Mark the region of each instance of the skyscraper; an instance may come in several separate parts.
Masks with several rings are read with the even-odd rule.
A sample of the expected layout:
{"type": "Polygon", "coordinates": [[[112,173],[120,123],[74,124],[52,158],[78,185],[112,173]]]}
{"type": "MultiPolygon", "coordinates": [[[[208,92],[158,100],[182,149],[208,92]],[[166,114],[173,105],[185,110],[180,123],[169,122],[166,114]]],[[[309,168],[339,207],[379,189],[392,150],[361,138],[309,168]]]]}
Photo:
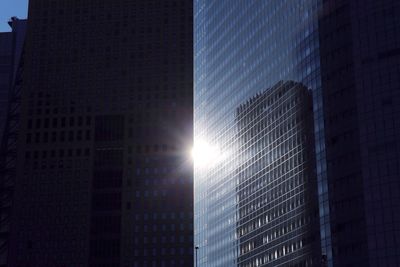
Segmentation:
{"type": "Polygon", "coordinates": [[[9,265],[14,266],[188,266],[193,265],[192,228],[192,168],[186,152],[192,141],[192,91],[193,87],[192,8],[192,1],[64,1],[31,1],[29,7],[29,24],[26,42],[21,111],[21,123],[18,146],[18,161],[10,242],[9,265]]]}
{"type": "Polygon", "coordinates": [[[20,123],[20,101],[22,81],[23,59],[24,42],[26,31],[26,20],[21,20],[13,16],[9,22],[11,28],[11,32],[0,33],[0,63],[1,67],[0,80],[0,102],[0,163],[0,192],[1,196],[0,205],[0,266],[7,266],[7,257],[9,249],[9,238],[11,223],[16,172],[17,166],[17,159],[16,155],[17,149],[17,142],[20,123]]]}
{"type": "Polygon", "coordinates": [[[0,76],[0,108],[1,108],[0,113],[0,140],[1,140],[4,128],[6,116],[5,115],[7,111],[8,93],[10,84],[10,73],[12,69],[11,65],[12,63],[12,32],[2,32],[0,35],[0,57],[1,61],[0,62],[1,66],[0,71],[1,71],[0,76]]]}
{"type": "Polygon", "coordinates": [[[22,51],[26,28],[26,20],[21,20],[15,17],[14,17],[9,20],[10,32],[0,32],[0,66],[1,64],[0,73],[0,140],[2,140],[3,132],[5,127],[7,116],[8,103],[10,94],[10,88],[14,85],[22,51]]]}
{"type": "MultiPolygon", "coordinates": [[[[278,252],[272,256],[273,261],[263,262],[258,257],[273,250],[274,244],[254,253],[252,241],[267,234],[275,224],[255,221],[249,224],[253,236],[247,239],[240,236],[243,209],[257,210],[254,217],[268,214],[258,201],[260,196],[256,193],[246,196],[247,202],[243,202],[243,193],[252,188],[251,183],[268,180],[267,164],[259,164],[264,147],[263,140],[270,140],[272,133],[265,132],[265,125],[256,126],[248,142],[254,146],[239,148],[242,140],[235,116],[237,107],[243,107],[248,98],[255,100],[281,81],[292,81],[306,87],[312,94],[313,101],[315,168],[319,223],[318,227],[320,242],[314,252],[321,257],[311,266],[400,266],[399,236],[400,192],[399,167],[400,139],[399,54],[399,30],[400,4],[396,1],[343,1],[339,0],[263,1],[235,1],[197,0],[195,5],[195,140],[217,147],[220,159],[207,166],[195,166],[195,242],[199,247],[199,266],[288,266],[282,262],[295,254],[278,252]],[[246,164],[248,170],[242,172],[241,165],[246,164]],[[251,263],[245,255],[256,260],[251,263]],[[252,169],[260,170],[252,176],[252,169]],[[245,154],[245,161],[240,157],[245,154]]],[[[291,218],[289,211],[284,209],[277,215],[280,220],[291,218]]],[[[262,189],[267,191],[276,187],[269,185],[262,189]]],[[[264,194],[266,198],[273,196],[272,192],[264,194]]],[[[285,235],[282,242],[290,242],[285,235]]],[[[306,257],[304,250],[298,257],[306,257]]]]}
{"type": "Polygon", "coordinates": [[[318,212],[315,171],[313,119],[312,108],[312,98],[309,90],[297,82],[280,82],[250,99],[238,107],[236,117],[238,129],[237,169],[234,174],[237,180],[237,237],[239,249],[237,262],[237,266],[313,266],[320,261],[319,249],[318,212]]]}
{"type": "Polygon", "coordinates": [[[329,183],[333,256],[334,266],[400,266],[400,201],[400,123],[400,71],[399,67],[400,57],[400,3],[396,1],[331,1],[324,2],[320,23],[320,45],[322,84],[324,98],[326,134],[327,168],[329,183]]]}
{"type": "MultiPolygon", "coordinates": [[[[312,200],[322,208],[328,203],[326,181],[323,143],[324,139],[323,111],[320,78],[318,31],[318,19],[319,1],[309,0],[294,1],[286,0],[257,1],[197,0],[195,6],[195,142],[200,140],[218,148],[223,159],[206,166],[195,165],[195,244],[199,246],[198,253],[199,266],[275,266],[286,266],[291,263],[298,264],[318,264],[321,257],[329,254],[329,239],[328,210],[316,214],[319,227],[315,227],[313,220],[307,220],[304,225],[290,228],[289,224],[304,216],[308,218],[312,209],[306,210],[304,203],[296,203],[296,197],[312,200]],[[237,126],[237,109],[258,94],[269,94],[268,89],[273,91],[283,81],[292,81],[299,89],[306,87],[313,99],[313,114],[307,114],[314,122],[314,134],[308,133],[308,140],[315,138],[310,144],[315,144],[315,148],[298,152],[299,157],[312,154],[308,159],[315,158],[315,164],[306,161],[309,167],[301,171],[304,162],[287,160],[281,163],[281,172],[271,173],[267,162],[271,159],[266,151],[273,150],[276,156],[285,154],[277,151],[286,144],[272,143],[270,148],[265,147],[264,142],[278,137],[275,131],[267,132],[265,123],[255,121],[258,113],[245,115],[256,124],[248,146],[237,147],[244,141],[240,134],[244,130],[237,126]],[[298,185],[287,189],[276,182],[289,183],[296,181],[296,176],[287,176],[297,165],[301,166],[298,175],[308,177],[299,181],[298,185]],[[253,255],[246,238],[258,234],[249,241],[266,242],[253,255]],[[243,192],[255,190],[257,182],[264,192],[261,197],[256,192],[243,199],[243,192]],[[311,235],[318,246],[315,252],[311,252],[312,242],[305,245],[311,235]],[[242,209],[252,209],[256,212],[244,219],[242,209]],[[252,231],[241,237],[241,231],[248,226],[252,231]],[[285,190],[291,194],[297,190],[299,195],[286,198],[285,190]],[[268,242],[270,238],[284,243],[268,242]],[[311,234],[315,230],[322,229],[319,234],[311,234]],[[318,184],[321,190],[311,187],[318,184]],[[271,201],[277,197],[281,198],[275,202],[271,201]],[[294,206],[297,213],[293,213],[294,206]]],[[[285,125],[286,117],[274,120],[275,125],[285,125]]],[[[280,112],[271,110],[272,114],[263,113],[266,118],[280,112]]],[[[279,134],[287,134],[288,128],[282,127],[279,134]]]]}

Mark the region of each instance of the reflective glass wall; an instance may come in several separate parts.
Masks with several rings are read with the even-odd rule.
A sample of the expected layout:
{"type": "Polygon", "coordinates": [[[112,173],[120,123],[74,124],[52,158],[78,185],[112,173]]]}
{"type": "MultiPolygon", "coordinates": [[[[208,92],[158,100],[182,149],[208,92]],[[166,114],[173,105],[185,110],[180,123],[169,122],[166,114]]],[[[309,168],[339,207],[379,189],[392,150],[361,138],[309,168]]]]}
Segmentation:
{"type": "MultiPolygon", "coordinates": [[[[315,175],[316,179],[319,211],[316,215],[319,219],[320,229],[317,242],[322,250],[316,253],[331,266],[329,215],[326,179],[326,172],[320,74],[318,34],[318,20],[319,0],[301,0],[297,1],[285,0],[256,1],[206,0],[195,0],[195,38],[194,43],[195,63],[195,145],[202,147],[205,154],[202,161],[195,160],[195,245],[199,247],[197,254],[198,266],[253,266],[251,262],[240,261],[242,241],[239,236],[240,215],[239,190],[243,186],[240,172],[238,168],[243,162],[244,154],[250,155],[249,162],[256,165],[257,159],[250,147],[247,151],[240,146],[242,141],[237,121],[237,110],[249,100],[279,83],[290,81],[301,84],[310,91],[313,101],[315,175]]],[[[251,142],[255,146],[260,146],[259,141],[266,136],[254,137],[251,142]]],[[[286,212],[282,212],[277,219],[285,221],[286,212]]],[[[275,261],[281,256],[277,255],[275,261]]]]}

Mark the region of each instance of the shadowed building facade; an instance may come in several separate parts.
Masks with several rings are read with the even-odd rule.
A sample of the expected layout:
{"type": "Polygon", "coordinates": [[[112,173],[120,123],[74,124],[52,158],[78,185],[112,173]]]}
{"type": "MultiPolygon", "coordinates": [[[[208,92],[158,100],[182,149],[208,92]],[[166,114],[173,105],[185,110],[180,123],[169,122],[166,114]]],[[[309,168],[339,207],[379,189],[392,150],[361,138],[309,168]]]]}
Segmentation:
{"type": "Polygon", "coordinates": [[[23,59],[24,43],[26,31],[27,21],[12,17],[9,22],[11,32],[0,33],[0,145],[0,192],[1,196],[0,205],[0,266],[7,266],[9,247],[9,241],[10,227],[12,224],[13,200],[15,185],[15,179],[17,167],[17,143],[20,121],[20,102],[23,69],[24,65],[23,59]]]}
{"type": "Polygon", "coordinates": [[[0,102],[0,140],[2,140],[3,133],[5,129],[6,125],[8,106],[11,88],[15,85],[17,73],[23,48],[26,29],[26,20],[23,20],[13,17],[9,20],[10,32],[1,32],[0,35],[0,102]]]}
{"type": "Polygon", "coordinates": [[[327,168],[329,180],[333,258],[334,266],[400,266],[400,150],[400,71],[399,67],[400,57],[400,1],[342,1],[330,0],[324,1],[320,22],[320,45],[322,84],[324,96],[326,134],[327,168]]]}
{"type": "Polygon", "coordinates": [[[192,21],[192,1],[52,1],[30,1],[23,85],[20,132],[18,144],[18,162],[10,243],[9,266],[185,266],[193,266],[192,230],[192,167],[187,158],[187,150],[192,141],[193,110],[192,105],[193,76],[192,21]]]}
{"type": "Polygon", "coordinates": [[[0,72],[0,109],[1,107],[0,114],[0,141],[2,139],[5,124],[7,109],[8,97],[8,93],[10,85],[10,73],[12,69],[11,65],[12,65],[12,32],[1,32],[0,35],[0,72]]]}

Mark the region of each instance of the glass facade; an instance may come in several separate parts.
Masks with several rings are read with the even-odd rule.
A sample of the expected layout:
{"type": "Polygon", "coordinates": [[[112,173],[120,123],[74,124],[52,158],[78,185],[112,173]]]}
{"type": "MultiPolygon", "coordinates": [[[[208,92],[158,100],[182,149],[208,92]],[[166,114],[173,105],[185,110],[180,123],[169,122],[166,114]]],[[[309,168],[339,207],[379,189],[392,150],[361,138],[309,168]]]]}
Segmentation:
{"type": "Polygon", "coordinates": [[[317,203],[314,150],[314,142],[312,100],[310,92],[307,88],[298,83],[288,81],[277,84],[247,101],[237,109],[238,141],[238,148],[236,152],[239,164],[234,174],[237,181],[237,235],[239,250],[237,266],[315,266],[321,257],[318,253],[319,240],[318,221],[318,207],[317,203]]]}
{"type": "MultiPolygon", "coordinates": [[[[195,9],[194,69],[195,77],[195,144],[199,141],[206,142],[219,148],[221,159],[217,160],[205,167],[195,164],[195,245],[199,246],[197,259],[200,266],[257,266],[262,264],[246,260],[243,251],[247,249],[243,238],[239,236],[242,222],[240,192],[245,185],[241,178],[244,174],[238,169],[244,164],[242,155],[247,155],[250,169],[257,168],[264,172],[266,166],[258,164],[258,155],[254,154],[254,149],[265,149],[260,145],[267,136],[255,135],[251,142],[255,147],[241,147],[240,127],[238,127],[237,109],[248,100],[270,88],[282,81],[290,81],[301,84],[310,90],[313,99],[315,151],[320,227],[321,255],[331,264],[329,215],[325,155],[323,113],[320,74],[318,23],[318,13],[321,1],[313,0],[292,1],[288,0],[256,1],[205,0],[195,0],[195,9]]],[[[282,260],[282,265],[288,255],[278,252],[270,257],[272,266],[282,260]]],[[[284,209],[276,214],[277,221],[282,220],[291,213],[284,209]]],[[[258,223],[249,219],[249,223],[258,223]]],[[[306,186],[303,180],[301,187],[306,186]]],[[[302,256],[307,257],[305,251],[302,256]]]]}

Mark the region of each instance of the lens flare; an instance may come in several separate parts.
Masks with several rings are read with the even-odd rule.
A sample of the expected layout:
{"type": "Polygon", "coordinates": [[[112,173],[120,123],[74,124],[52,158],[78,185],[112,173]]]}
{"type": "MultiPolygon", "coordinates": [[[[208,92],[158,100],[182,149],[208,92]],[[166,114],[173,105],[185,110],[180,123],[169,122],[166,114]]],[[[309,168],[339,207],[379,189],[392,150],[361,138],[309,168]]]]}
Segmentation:
{"type": "Polygon", "coordinates": [[[216,145],[212,145],[209,143],[203,140],[197,140],[199,141],[195,141],[194,147],[192,148],[191,155],[194,162],[195,167],[199,167],[203,168],[206,167],[210,167],[221,160],[222,159],[222,155],[220,150],[218,146],[216,145]]]}

